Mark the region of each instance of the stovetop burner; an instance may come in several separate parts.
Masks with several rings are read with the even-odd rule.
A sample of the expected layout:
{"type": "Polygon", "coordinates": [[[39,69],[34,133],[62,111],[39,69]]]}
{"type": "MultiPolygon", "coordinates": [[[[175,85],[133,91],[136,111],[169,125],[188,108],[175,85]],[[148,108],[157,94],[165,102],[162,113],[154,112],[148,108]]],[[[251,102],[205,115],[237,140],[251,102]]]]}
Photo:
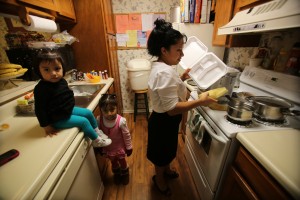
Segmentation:
{"type": "Polygon", "coordinates": [[[288,120],[285,118],[281,120],[270,120],[263,118],[262,118],[258,115],[254,114],[253,116],[253,120],[258,123],[268,126],[280,127],[284,127],[289,125],[288,120]]]}
{"type": "Polygon", "coordinates": [[[248,128],[252,127],[253,123],[252,120],[246,121],[239,121],[231,118],[227,115],[224,116],[224,117],[227,122],[233,125],[243,128],[248,128]]]}

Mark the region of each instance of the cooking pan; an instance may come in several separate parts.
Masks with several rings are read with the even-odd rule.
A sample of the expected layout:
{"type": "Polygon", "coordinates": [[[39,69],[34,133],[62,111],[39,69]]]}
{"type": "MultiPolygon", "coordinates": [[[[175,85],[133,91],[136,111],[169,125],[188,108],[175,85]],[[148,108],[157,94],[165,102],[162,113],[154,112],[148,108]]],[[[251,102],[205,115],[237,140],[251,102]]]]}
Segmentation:
{"type": "Polygon", "coordinates": [[[234,106],[228,105],[227,113],[230,118],[240,122],[246,122],[251,121],[253,113],[253,107],[252,107],[248,105],[244,104],[245,105],[238,105],[234,106]]]}
{"type": "Polygon", "coordinates": [[[296,110],[290,110],[291,107],[293,107],[293,104],[283,99],[275,97],[261,96],[250,96],[245,99],[251,102],[254,109],[253,114],[258,116],[263,119],[270,120],[284,120],[285,115],[292,115],[290,116],[300,115],[300,111],[296,110]]]}

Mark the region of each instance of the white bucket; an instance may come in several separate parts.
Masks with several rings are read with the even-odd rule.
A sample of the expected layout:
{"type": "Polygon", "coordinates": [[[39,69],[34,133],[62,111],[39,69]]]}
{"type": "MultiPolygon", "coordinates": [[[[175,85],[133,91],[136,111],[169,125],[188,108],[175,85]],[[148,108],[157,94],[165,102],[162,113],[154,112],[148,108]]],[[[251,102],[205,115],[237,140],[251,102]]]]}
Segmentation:
{"type": "Polygon", "coordinates": [[[136,91],[141,90],[146,90],[148,87],[148,79],[150,74],[151,66],[151,62],[146,59],[133,59],[128,62],[127,65],[128,76],[130,81],[131,89],[136,91]]]}

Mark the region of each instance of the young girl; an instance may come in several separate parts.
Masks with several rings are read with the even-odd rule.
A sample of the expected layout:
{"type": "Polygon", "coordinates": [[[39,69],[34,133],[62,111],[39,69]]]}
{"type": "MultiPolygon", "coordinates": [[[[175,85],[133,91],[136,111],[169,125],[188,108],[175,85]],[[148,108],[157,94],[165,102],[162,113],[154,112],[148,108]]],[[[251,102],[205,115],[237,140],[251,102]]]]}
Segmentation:
{"type": "Polygon", "coordinates": [[[165,179],[173,179],[179,177],[178,173],[170,168],[170,164],[176,156],[178,141],[179,124],[182,117],[182,113],[186,112],[191,109],[200,106],[205,106],[216,101],[208,97],[208,93],[202,93],[199,99],[192,101],[186,101],[187,90],[183,81],[190,76],[188,76],[189,69],[185,71],[180,78],[172,66],[178,64],[183,56],[182,50],[187,37],[178,31],[173,29],[171,23],[166,22],[162,19],[155,20],[155,26],[150,35],[147,44],[147,49],[149,54],[157,58],[157,60],[153,62],[148,82],[148,88],[153,107],[153,111],[148,122],[148,136],[147,157],[155,166],[155,173],[157,174],[152,177],[154,184],[159,191],[165,195],[172,195],[165,179]]]}
{"type": "Polygon", "coordinates": [[[37,57],[34,69],[37,74],[41,79],[35,87],[34,89],[35,107],[35,113],[38,119],[40,126],[44,128],[46,135],[51,137],[57,134],[58,129],[62,129],[75,127],[79,127],[83,130],[84,134],[90,138],[94,147],[101,147],[110,145],[112,141],[98,129],[97,122],[92,112],[85,108],[75,107],[75,100],[73,91],[69,89],[67,81],[63,77],[65,73],[63,59],[55,50],[42,50],[37,56],[37,57]]]}
{"type": "Polygon", "coordinates": [[[126,122],[125,118],[117,114],[117,100],[115,94],[105,94],[100,98],[99,105],[101,115],[99,117],[99,128],[104,131],[104,133],[110,137],[112,141],[111,145],[103,148],[101,153],[111,160],[112,170],[114,174],[114,180],[116,184],[123,183],[121,184],[127,185],[129,182],[129,168],[126,161],[126,155],[129,156],[132,154],[132,147],[131,136],[128,128],[126,122]]]}

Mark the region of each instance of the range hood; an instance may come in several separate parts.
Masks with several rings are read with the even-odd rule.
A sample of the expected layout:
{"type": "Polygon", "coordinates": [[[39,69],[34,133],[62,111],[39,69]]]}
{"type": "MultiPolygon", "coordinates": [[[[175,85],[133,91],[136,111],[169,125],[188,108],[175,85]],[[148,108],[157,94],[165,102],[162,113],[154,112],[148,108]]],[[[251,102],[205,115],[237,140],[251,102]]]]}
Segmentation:
{"type": "Polygon", "coordinates": [[[268,31],[277,30],[300,27],[300,0],[275,0],[238,12],[229,23],[223,26],[218,29],[218,35],[236,34],[256,32],[263,32],[268,31]]]}

